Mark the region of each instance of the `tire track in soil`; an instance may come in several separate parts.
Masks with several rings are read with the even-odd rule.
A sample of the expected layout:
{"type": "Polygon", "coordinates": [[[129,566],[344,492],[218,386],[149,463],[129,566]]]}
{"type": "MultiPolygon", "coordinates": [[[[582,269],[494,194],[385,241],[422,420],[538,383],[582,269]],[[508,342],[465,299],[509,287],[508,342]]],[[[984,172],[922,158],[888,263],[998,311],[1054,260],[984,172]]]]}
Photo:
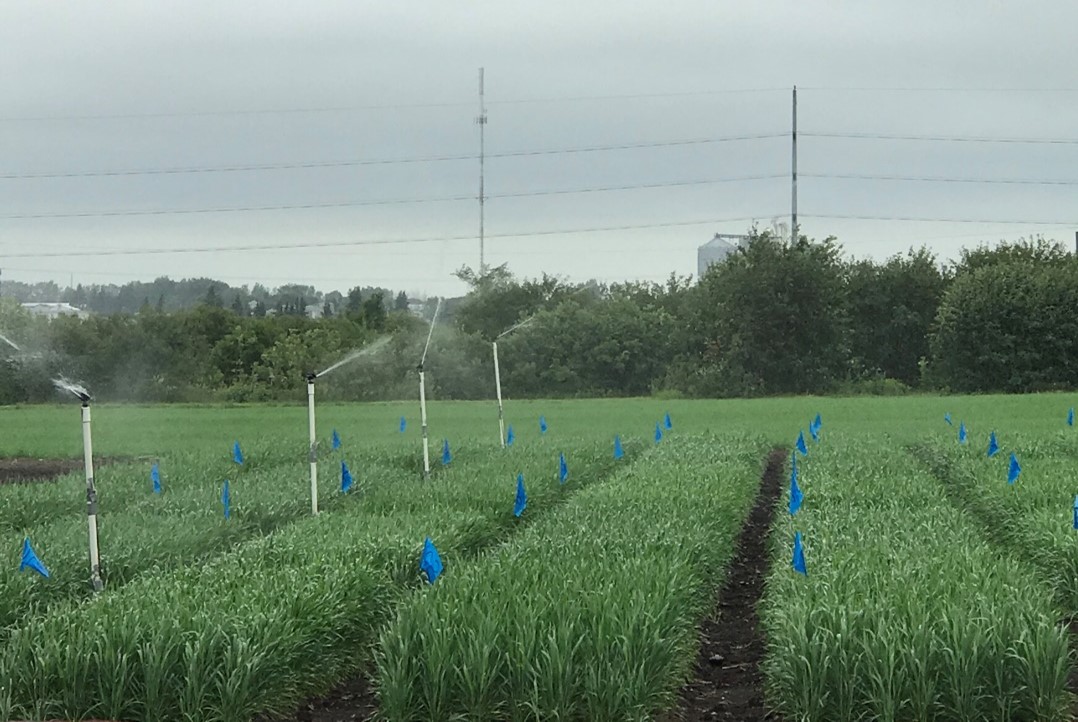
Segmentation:
{"type": "Polygon", "coordinates": [[[701,642],[692,680],[682,688],[678,709],[664,718],[669,720],[735,722],[749,722],[774,719],[765,708],[763,675],[760,665],[767,651],[759,625],[757,606],[763,593],[769,568],[768,537],[777,502],[782,490],[783,469],[788,450],[777,446],[768,454],[757,498],[739,536],[738,549],[719,594],[717,610],[700,626],[701,642]]]}

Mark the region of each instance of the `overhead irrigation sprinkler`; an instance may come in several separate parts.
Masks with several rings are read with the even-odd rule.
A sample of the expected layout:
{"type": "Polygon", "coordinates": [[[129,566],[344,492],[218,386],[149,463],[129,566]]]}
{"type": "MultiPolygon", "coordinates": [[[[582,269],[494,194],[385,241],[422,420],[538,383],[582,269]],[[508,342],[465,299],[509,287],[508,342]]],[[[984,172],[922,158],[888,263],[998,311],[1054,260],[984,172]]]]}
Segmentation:
{"type": "Polygon", "coordinates": [[[503,337],[529,323],[535,317],[529,317],[499,334],[492,342],[497,401],[498,405],[499,439],[502,447],[506,447],[506,441],[504,419],[504,413],[500,377],[500,371],[498,351],[498,339],[503,337]]]}
{"type": "Polygon", "coordinates": [[[84,387],[61,378],[52,380],[57,389],[70,392],[81,401],[81,416],[83,437],[85,474],[87,487],[87,509],[91,574],[91,581],[95,593],[100,592],[103,588],[100,566],[97,526],[97,500],[93,473],[92,450],[90,394],[84,387]]]}
{"type": "Polygon", "coordinates": [[[309,454],[311,489],[311,506],[313,516],[318,514],[317,452],[315,412],[315,380],[362,356],[369,355],[377,351],[387,344],[389,340],[389,336],[384,336],[371,344],[350,354],[341,360],[320,372],[310,372],[306,374],[308,405],[309,435],[309,454]]]}
{"type": "Polygon", "coordinates": [[[424,364],[440,309],[441,299],[439,298],[431,321],[427,339],[420,362],[417,368],[419,379],[419,387],[423,452],[424,472],[424,479],[428,478],[430,473],[430,465],[428,431],[425,392],[425,377],[424,364]]]}

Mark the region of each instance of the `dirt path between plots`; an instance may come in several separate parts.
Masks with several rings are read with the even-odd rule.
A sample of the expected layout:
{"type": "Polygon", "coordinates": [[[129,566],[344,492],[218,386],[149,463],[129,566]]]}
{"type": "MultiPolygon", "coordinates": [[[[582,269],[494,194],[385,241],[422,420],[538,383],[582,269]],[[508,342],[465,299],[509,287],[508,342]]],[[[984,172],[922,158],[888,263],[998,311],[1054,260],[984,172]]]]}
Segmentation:
{"type": "Polygon", "coordinates": [[[775,448],[768,454],[757,499],[741,531],[737,550],[718,596],[717,612],[701,625],[701,644],[692,680],[682,689],[678,710],[669,715],[668,719],[692,721],[747,722],[770,719],[764,704],[763,676],[760,666],[766,651],[757,613],[757,605],[762,595],[770,564],[767,541],[777,501],[782,491],[783,467],[788,451],[782,448],[775,448]]]}
{"type": "MultiPolygon", "coordinates": [[[[0,459],[0,484],[50,481],[60,476],[85,468],[83,458],[46,458],[24,457],[7,457],[0,459]]],[[[94,457],[95,468],[103,465],[125,461],[126,459],[106,457],[94,457]]]]}

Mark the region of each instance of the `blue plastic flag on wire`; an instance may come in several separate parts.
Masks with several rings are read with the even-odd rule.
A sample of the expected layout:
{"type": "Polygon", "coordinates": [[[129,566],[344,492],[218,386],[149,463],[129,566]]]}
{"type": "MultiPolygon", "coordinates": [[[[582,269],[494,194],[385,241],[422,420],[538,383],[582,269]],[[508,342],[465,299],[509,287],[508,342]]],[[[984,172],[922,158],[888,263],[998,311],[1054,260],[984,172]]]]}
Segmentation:
{"type": "Polygon", "coordinates": [[[670,430],[672,429],[672,421],[669,412],[666,412],[664,418],[663,424],[665,429],[670,430]]]}
{"type": "Polygon", "coordinates": [[[229,481],[226,479],[223,486],[221,498],[225,520],[230,519],[230,490],[229,481]]]}
{"type": "Polygon", "coordinates": [[[1068,412],[1067,419],[1067,426],[1073,426],[1074,424],[1075,416],[1075,412],[1073,407],[1071,407],[1068,412]]]}
{"type": "Polygon", "coordinates": [[[802,503],[803,495],[798,484],[798,475],[796,459],[796,454],[792,456],[792,462],[790,484],[790,489],[789,512],[791,516],[795,515],[800,508],[802,503]]]}
{"type": "Polygon", "coordinates": [[[953,426],[953,423],[952,418],[949,412],[944,414],[944,419],[946,423],[950,426],[953,426]]]}
{"type": "Polygon", "coordinates": [[[515,433],[512,425],[510,424],[508,427],[506,439],[506,446],[512,446],[515,440],[515,433]]]}
{"type": "Polygon", "coordinates": [[[624,453],[621,440],[620,435],[616,435],[614,442],[614,448],[613,455],[615,460],[623,458],[624,453]]]}
{"type": "Polygon", "coordinates": [[[443,465],[447,465],[451,462],[452,458],[448,441],[446,438],[443,442],[442,456],[441,458],[443,465]]]}
{"type": "Polygon", "coordinates": [[[427,582],[433,585],[437,579],[443,572],[444,568],[441,558],[430,537],[426,537],[420,559],[420,570],[426,574],[427,582]]]}
{"type": "Polygon", "coordinates": [[[559,456],[559,481],[562,485],[565,483],[568,477],[568,471],[567,462],[563,452],[559,456]]]}
{"type": "Polygon", "coordinates": [[[1010,456],[1010,461],[1008,473],[1008,484],[1013,485],[1017,480],[1021,472],[1021,467],[1013,451],[1010,456]]]}
{"type": "Polygon", "coordinates": [[[807,576],[807,571],[802,542],[801,533],[796,531],[795,536],[792,563],[793,569],[803,575],[807,576]]]}
{"type": "Polygon", "coordinates": [[[1076,495],[1075,498],[1073,512],[1073,528],[1078,530],[1078,495],[1076,495]]]}
{"type": "Polygon", "coordinates": [[[998,453],[999,449],[997,438],[993,430],[990,435],[989,443],[987,451],[987,455],[989,458],[993,457],[998,453]]]}
{"type": "Polygon", "coordinates": [[[244,458],[238,440],[234,444],[232,452],[232,457],[234,462],[242,465],[244,462],[244,458]]]}
{"type": "Polygon", "coordinates": [[[819,432],[817,428],[814,423],[810,423],[809,428],[810,434],[814,441],[814,442],[819,443],[819,432]]]}
{"type": "Polygon", "coordinates": [[[153,492],[159,495],[162,491],[159,468],[158,463],[156,462],[152,465],[150,475],[152,483],[153,492]]]}
{"type": "Polygon", "coordinates": [[[353,482],[352,476],[345,461],[341,460],[341,489],[342,493],[346,493],[351,489],[353,482]]]}
{"type": "Polygon", "coordinates": [[[519,518],[526,508],[527,504],[527,497],[524,485],[524,478],[522,473],[518,474],[515,500],[513,514],[519,518]]]}
{"type": "Polygon", "coordinates": [[[817,432],[821,429],[822,425],[822,420],[821,416],[818,411],[812,423],[816,426],[817,432]]]}
{"type": "Polygon", "coordinates": [[[545,417],[541,415],[539,418],[539,428],[541,433],[544,434],[548,431],[548,426],[545,417]]]}
{"type": "Polygon", "coordinates": [[[656,443],[660,443],[663,437],[663,434],[661,426],[659,422],[657,422],[655,428],[654,439],[656,443]]]}
{"type": "Polygon", "coordinates": [[[23,546],[21,562],[19,568],[20,572],[28,568],[36,572],[43,577],[48,578],[51,576],[47,569],[37,556],[31,546],[29,537],[25,537],[23,546]]]}
{"type": "Polygon", "coordinates": [[[406,429],[406,420],[404,416],[400,416],[399,432],[404,433],[406,429]]]}
{"type": "Polygon", "coordinates": [[[960,444],[967,444],[967,431],[963,421],[960,424],[958,435],[958,440],[960,444]]]}
{"type": "Polygon", "coordinates": [[[341,439],[336,429],[334,429],[332,433],[332,449],[336,450],[340,449],[341,445],[341,439]]]}
{"type": "Polygon", "coordinates": [[[796,444],[796,448],[803,456],[807,456],[807,447],[802,430],[799,434],[796,444]]]}

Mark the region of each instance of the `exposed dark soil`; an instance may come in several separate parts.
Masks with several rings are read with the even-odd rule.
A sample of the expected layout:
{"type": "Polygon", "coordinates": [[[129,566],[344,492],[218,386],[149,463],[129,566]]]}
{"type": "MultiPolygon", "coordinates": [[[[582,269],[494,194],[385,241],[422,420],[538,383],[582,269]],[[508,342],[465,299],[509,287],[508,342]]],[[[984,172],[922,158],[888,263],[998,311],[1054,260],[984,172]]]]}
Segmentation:
{"type": "Polygon", "coordinates": [[[760,666],[765,654],[765,642],[758,625],[757,605],[762,595],[769,567],[767,540],[776,504],[782,488],[783,466],[787,451],[776,447],[768,455],[757,500],[741,532],[736,553],[719,594],[715,614],[701,625],[701,644],[692,680],[682,689],[679,708],[670,718],[691,721],[749,722],[773,719],[767,712],[764,702],[763,677],[760,666]]]}
{"type": "MultiPolygon", "coordinates": [[[[0,457],[0,485],[11,483],[34,483],[54,480],[61,475],[83,470],[85,461],[81,458],[46,458],[24,457],[0,457]]],[[[111,464],[130,462],[134,459],[118,457],[95,457],[93,461],[95,469],[111,464]]]]}
{"type": "Polygon", "coordinates": [[[377,710],[377,699],[366,677],[361,674],[338,686],[324,697],[309,699],[296,712],[294,716],[288,718],[289,722],[360,722],[373,719],[377,710]]]}

